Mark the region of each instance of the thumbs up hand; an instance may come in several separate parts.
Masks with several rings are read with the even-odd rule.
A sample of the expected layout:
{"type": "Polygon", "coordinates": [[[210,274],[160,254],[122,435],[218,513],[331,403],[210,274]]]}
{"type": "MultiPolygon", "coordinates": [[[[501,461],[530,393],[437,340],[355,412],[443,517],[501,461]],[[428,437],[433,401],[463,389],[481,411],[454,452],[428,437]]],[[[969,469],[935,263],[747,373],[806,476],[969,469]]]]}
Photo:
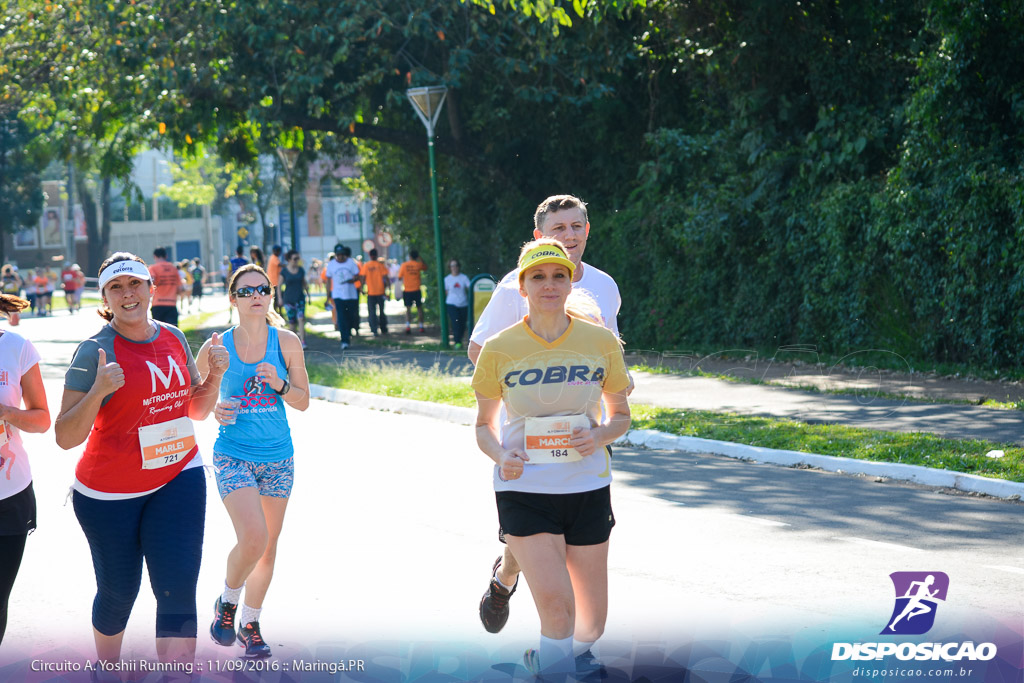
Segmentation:
{"type": "Polygon", "coordinates": [[[114,362],[107,363],[106,354],[105,350],[101,347],[98,352],[98,360],[96,376],[94,387],[104,396],[111,394],[115,391],[124,386],[125,382],[124,371],[118,363],[114,362]]]}
{"type": "Polygon", "coordinates": [[[222,377],[229,365],[230,357],[227,348],[222,342],[220,333],[215,332],[212,336],[210,342],[210,346],[208,350],[208,359],[211,376],[222,377]]]}

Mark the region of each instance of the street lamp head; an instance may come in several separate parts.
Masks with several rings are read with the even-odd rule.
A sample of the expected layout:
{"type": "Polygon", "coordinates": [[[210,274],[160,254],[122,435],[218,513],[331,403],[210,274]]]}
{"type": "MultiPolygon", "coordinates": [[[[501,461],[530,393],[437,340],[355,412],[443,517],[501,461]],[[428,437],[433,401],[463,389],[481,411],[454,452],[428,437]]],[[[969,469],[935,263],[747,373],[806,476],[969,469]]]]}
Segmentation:
{"type": "Polygon", "coordinates": [[[277,150],[278,155],[289,177],[293,172],[300,153],[300,150],[293,148],[283,148],[279,147],[277,150]]]}
{"type": "Polygon", "coordinates": [[[427,129],[428,137],[433,137],[434,127],[439,116],[446,96],[447,90],[446,86],[428,86],[408,89],[406,93],[417,114],[427,129]]]}

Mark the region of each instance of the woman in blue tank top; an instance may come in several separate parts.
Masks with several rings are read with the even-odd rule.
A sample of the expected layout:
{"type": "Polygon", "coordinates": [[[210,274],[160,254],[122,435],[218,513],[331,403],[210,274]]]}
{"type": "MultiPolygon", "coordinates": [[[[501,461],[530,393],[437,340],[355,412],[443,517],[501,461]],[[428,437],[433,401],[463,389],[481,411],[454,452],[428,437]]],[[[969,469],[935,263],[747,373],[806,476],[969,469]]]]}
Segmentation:
{"type": "Polygon", "coordinates": [[[221,343],[228,349],[230,361],[220,385],[220,399],[213,414],[221,426],[214,447],[214,462],[219,492],[236,532],[237,544],[229,551],[224,590],[215,603],[215,615],[209,631],[215,642],[230,647],[236,640],[245,647],[246,657],[266,657],[272,653],[260,633],[259,619],[262,605],[273,573],[277,545],[293,480],[293,447],[284,404],[303,411],[309,406],[308,378],[301,343],[294,333],[280,328],[284,322],[273,309],[274,293],[266,272],[254,263],[235,270],[227,284],[231,306],[238,308],[239,324],[222,335],[214,334],[198,353],[197,365],[203,378],[208,371],[209,347],[221,343]],[[245,596],[236,634],[235,615],[244,589],[245,596]]]}

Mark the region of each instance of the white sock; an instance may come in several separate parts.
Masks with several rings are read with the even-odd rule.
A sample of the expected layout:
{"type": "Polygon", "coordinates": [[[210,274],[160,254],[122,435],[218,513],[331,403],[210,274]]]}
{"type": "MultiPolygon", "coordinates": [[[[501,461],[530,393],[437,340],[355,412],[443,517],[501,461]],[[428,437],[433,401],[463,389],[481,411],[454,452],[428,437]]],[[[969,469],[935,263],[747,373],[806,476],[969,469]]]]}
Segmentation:
{"type": "Polygon", "coordinates": [[[584,642],[586,641],[579,641],[573,638],[573,655],[578,656],[582,654],[591,649],[596,641],[584,642]]]}
{"type": "Polygon", "coordinates": [[[496,571],[494,578],[500,585],[508,591],[511,592],[514,587],[516,582],[514,580],[513,586],[509,586],[503,583],[498,577],[496,571]]]}
{"type": "Polygon", "coordinates": [[[244,585],[237,588],[230,588],[225,581],[224,589],[221,598],[222,603],[229,603],[235,605],[239,604],[240,597],[244,587],[244,585]]]}
{"type": "Polygon", "coordinates": [[[238,622],[243,627],[253,622],[258,622],[262,609],[260,608],[253,608],[243,603],[242,606],[242,614],[238,622]]]}
{"type": "Polygon", "coordinates": [[[573,640],[572,636],[562,639],[553,639],[541,635],[540,640],[540,646],[539,651],[541,671],[545,673],[570,673],[575,671],[575,664],[573,656],[573,640]]]}

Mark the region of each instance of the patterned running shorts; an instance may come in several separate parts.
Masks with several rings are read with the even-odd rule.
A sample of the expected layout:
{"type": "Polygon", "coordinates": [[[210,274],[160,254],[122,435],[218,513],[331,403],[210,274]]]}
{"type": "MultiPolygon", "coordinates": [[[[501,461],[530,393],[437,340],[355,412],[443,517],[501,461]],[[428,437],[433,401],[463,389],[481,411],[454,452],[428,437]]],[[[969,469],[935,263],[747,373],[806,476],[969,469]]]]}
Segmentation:
{"type": "Polygon", "coordinates": [[[222,453],[214,452],[213,461],[219,493],[222,499],[235,490],[247,487],[257,488],[260,495],[269,497],[286,498],[290,496],[294,478],[294,461],[292,457],[280,461],[265,463],[248,462],[222,453]]]}

